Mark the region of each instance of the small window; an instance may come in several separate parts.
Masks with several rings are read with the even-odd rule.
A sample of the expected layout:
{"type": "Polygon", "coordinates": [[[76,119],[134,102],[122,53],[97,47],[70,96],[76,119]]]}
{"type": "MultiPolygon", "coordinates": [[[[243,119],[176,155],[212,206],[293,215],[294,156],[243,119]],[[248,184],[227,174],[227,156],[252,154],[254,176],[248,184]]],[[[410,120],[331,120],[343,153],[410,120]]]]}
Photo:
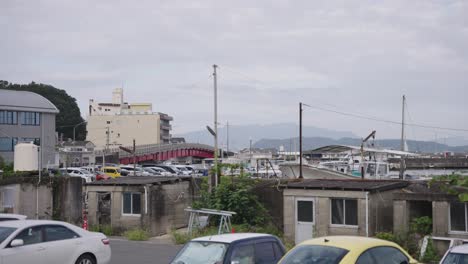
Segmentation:
{"type": "Polygon", "coordinates": [[[385,246],[380,247],[375,247],[368,250],[361,255],[358,259],[357,264],[372,264],[377,262],[371,260],[378,260],[378,264],[394,264],[409,263],[409,258],[398,249],[393,247],[385,246]]]}
{"type": "Polygon", "coordinates": [[[29,227],[20,232],[14,239],[22,239],[24,243],[24,245],[27,245],[39,243],[43,242],[42,228],[40,227],[29,227]]]}
{"type": "Polygon", "coordinates": [[[126,192],[124,193],[123,194],[123,214],[137,215],[141,214],[141,194],[139,193],[126,192]]]}
{"type": "Polygon", "coordinates": [[[357,216],[358,218],[357,200],[347,199],[331,199],[331,223],[338,225],[345,225],[358,226],[357,216]]]}
{"type": "Polygon", "coordinates": [[[313,222],[313,202],[311,201],[297,201],[297,218],[299,222],[313,222]]]}
{"type": "Polygon", "coordinates": [[[256,264],[271,263],[275,263],[280,258],[276,259],[274,250],[272,242],[266,242],[264,243],[259,243],[255,244],[255,258],[256,256],[255,262],[256,264]]]}
{"type": "Polygon", "coordinates": [[[231,263],[236,262],[242,264],[251,264],[255,263],[255,256],[254,249],[253,245],[242,245],[237,247],[236,247],[231,257],[231,263]]]}
{"type": "Polygon", "coordinates": [[[1,137],[0,140],[0,151],[6,151],[8,152],[13,151],[13,147],[14,147],[12,138],[6,137],[1,137]]]}
{"type": "Polygon", "coordinates": [[[51,226],[46,226],[45,229],[45,241],[49,242],[54,241],[70,239],[76,238],[80,237],[76,233],[69,229],[63,226],[55,225],[51,226]]]}
{"type": "Polygon", "coordinates": [[[467,213],[467,203],[452,202],[450,206],[450,229],[451,231],[455,231],[468,232],[467,213]]]}

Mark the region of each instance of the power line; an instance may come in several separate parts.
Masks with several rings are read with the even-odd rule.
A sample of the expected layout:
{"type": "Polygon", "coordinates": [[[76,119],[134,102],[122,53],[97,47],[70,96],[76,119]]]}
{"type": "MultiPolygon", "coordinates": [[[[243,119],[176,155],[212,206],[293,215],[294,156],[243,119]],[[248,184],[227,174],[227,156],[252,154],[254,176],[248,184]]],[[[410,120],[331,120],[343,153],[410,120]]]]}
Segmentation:
{"type": "MultiPolygon", "coordinates": [[[[310,108],[343,115],[363,119],[380,122],[388,123],[392,124],[401,125],[401,122],[390,120],[383,119],[367,116],[351,113],[347,113],[335,110],[325,108],[316,106],[310,106],[310,108]]],[[[435,126],[423,125],[421,124],[407,123],[406,126],[410,126],[423,128],[432,129],[445,130],[463,132],[468,132],[468,129],[452,128],[435,126]]]]}

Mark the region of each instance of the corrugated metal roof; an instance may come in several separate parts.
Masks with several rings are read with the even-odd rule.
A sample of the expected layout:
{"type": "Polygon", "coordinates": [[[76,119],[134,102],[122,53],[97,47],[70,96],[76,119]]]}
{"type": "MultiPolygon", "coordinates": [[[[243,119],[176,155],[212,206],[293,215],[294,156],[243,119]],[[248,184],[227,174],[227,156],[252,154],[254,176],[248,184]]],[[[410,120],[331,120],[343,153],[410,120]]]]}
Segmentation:
{"type": "MultiPolygon", "coordinates": [[[[306,153],[311,153],[309,154],[318,153],[341,153],[349,151],[356,151],[353,153],[359,153],[361,149],[357,146],[341,145],[329,145],[303,152],[306,153]]],[[[387,149],[383,149],[364,147],[363,150],[364,152],[379,153],[385,153],[398,155],[409,156],[418,156],[418,154],[404,151],[393,150],[387,149]]]]}
{"type": "Polygon", "coordinates": [[[347,180],[339,179],[305,179],[301,181],[288,182],[283,186],[287,188],[304,189],[313,189],[336,190],[341,190],[364,191],[379,191],[396,189],[405,187],[410,183],[406,181],[394,180],[373,180],[363,179],[365,180],[357,179],[345,179],[347,180]]]}
{"type": "Polygon", "coordinates": [[[155,185],[162,184],[168,184],[175,183],[181,181],[189,181],[192,177],[165,177],[143,176],[121,176],[123,177],[112,178],[112,179],[96,181],[91,183],[87,183],[86,185],[94,185],[92,186],[99,185],[138,185],[157,184],[155,185]]]}
{"type": "Polygon", "coordinates": [[[0,109],[4,110],[19,111],[28,111],[48,113],[60,113],[56,106],[47,99],[39,94],[27,91],[17,91],[2,89],[0,89],[0,109]]]}

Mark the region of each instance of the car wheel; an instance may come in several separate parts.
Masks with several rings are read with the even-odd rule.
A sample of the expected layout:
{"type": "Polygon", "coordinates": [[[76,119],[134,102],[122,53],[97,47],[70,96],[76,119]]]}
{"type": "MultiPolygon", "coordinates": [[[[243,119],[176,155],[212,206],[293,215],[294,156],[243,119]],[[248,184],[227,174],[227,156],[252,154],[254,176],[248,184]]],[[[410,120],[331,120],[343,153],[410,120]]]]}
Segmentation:
{"type": "Polygon", "coordinates": [[[92,255],[87,254],[83,254],[85,255],[80,256],[75,263],[76,264],[96,264],[96,260],[95,259],[92,255]]]}

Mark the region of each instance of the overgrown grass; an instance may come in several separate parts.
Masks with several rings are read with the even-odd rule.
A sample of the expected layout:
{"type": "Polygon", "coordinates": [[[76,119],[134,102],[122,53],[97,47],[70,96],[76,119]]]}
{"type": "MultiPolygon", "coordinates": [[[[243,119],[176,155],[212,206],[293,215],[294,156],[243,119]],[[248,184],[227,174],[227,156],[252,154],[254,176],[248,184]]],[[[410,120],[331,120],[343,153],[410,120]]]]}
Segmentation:
{"type": "Polygon", "coordinates": [[[134,229],[128,230],[124,232],[124,236],[129,240],[138,241],[145,241],[149,239],[149,235],[147,231],[146,230],[137,228],[138,229],[134,229]]]}
{"type": "Polygon", "coordinates": [[[111,236],[116,235],[116,233],[111,225],[90,225],[88,229],[93,232],[100,232],[106,235],[107,236],[111,236]]]}

